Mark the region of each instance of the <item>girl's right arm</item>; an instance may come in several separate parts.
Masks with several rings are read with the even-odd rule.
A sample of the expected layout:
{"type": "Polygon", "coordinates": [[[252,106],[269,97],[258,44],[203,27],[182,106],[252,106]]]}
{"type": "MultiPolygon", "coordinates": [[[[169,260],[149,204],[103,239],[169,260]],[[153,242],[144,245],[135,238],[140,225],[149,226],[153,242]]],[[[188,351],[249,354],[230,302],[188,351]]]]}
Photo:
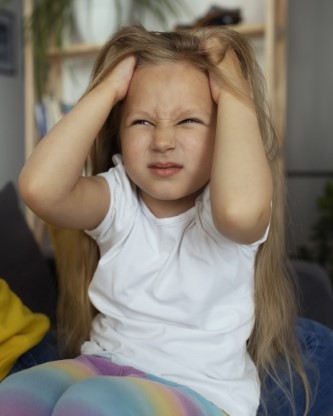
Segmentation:
{"type": "Polygon", "coordinates": [[[81,176],[86,159],[94,140],[114,105],[125,97],[135,68],[135,57],[131,56],[126,58],[117,65],[105,79],[92,90],[65,116],[54,127],[40,142],[24,166],[19,177],[19,189],[25,203],[40,217],[47,222],[56,226],[67,228],[86,229],[92,229],[100,223],[108,210],[110,197],[107,185],[104,179],[95,176],[89,177],[81,176]]]}

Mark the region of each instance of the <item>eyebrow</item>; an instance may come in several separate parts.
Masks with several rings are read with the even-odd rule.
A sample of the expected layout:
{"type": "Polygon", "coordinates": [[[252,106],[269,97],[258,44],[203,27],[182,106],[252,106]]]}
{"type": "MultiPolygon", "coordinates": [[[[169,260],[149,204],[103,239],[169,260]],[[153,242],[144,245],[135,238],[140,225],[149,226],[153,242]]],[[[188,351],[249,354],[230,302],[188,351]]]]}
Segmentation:
{"type": "MultiPolygon", "coordinates": [[[[176,118],[191,117],[198,116],[196,117],[203,116],[210,117],[211,115],[211,111],[209,111],[204,107],[188,107],[190,108],[175,110],[176,111],[173,110],[169,113],[172,114],[172,118],[174,118],[173,115],[176,114],[176,118]]],[[[141,118],[155,118],[155,111],[153,116],[151,112],[144,109],[139,108],[137,109],[130,109],[123,113],[124,117],[126,118],[130,116],[136,118],[136,117],[141,118]]],[[[164,119],[167,117],[163,117],[164,119]]]]}

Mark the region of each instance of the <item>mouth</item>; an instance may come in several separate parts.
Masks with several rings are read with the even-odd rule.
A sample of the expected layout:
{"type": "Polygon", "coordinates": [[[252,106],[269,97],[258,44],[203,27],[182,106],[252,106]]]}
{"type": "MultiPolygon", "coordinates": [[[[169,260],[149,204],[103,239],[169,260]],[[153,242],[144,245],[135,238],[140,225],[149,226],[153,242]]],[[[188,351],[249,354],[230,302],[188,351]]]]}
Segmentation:
{"type": "Polygon", "coordinates": [[[180,172],[180,170],[184,167],[181,165],[176,163],[170,162],[162,163],[164,162],[157,162],[148,165],[148,168],[151,173],[156,176],[163,177],[167,177],[172,176],[180,172]]]}

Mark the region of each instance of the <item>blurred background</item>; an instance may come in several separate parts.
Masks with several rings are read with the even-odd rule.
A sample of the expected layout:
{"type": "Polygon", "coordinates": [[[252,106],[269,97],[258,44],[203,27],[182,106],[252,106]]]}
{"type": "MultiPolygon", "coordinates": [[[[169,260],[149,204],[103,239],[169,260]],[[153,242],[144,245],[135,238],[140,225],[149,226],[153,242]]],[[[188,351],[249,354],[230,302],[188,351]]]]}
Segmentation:
{"type": "MultiPolygon", "coordinates": [[[[75,15],[70,26],[64,27],[61,37],[64,50],[72,45],[94,45],[102,43],[118,26],[138,21],[148,29],[157,30],[168,30],[180,25],[193,25],[204,17],[218,17],[221,23],[236,23],[240,16],[240,24],[251,25],[256,34],[250,36],[264,72],[275,72],[275,79],[282,79],[278,109],[283,120],[280,129],[287,181],[289,218],[287,231],[290,256],[321,262],[331,274],[333,269],[333,112],[333,4],[332,0],[295,0],[271,2],[271,0],[217,0],[149,1],[147,6],[133,6],[133,1],[117,1],[109,16],[111,0],[73,0],[72,11],[75,15]],[[275,68],[267,68],[267,24],[272,26],[277,42],[283,40],[282,53],[272,60],[275,68]],[[277,22],[268,21],[267,8],[273,3],[283,4],[283,11],[276,14],[277,22]],[[105,19],[107,24],[106,29],[101,26],[105,19]],[[90,22],[95,19],[97,27],[90,22]]],[[[48,74],[47,87],[50,96],[45,96],[43,91],[36,91],[35,80],[37,65],[24,29],[25,13],[36,3],[29,0],[9,0],[1,5],[0,20],[0,189],[10,181],[16,185],[19,172],[34,143],[27,139],[29,130],[34,132],[37,141],[48,126],[41,115],[47,107],[56,119],[74,103],[83,91],[88,79],[96,48],[84,52],[73,49],[73,53],[50,52],[45,69],[54,75],[48,74]]],[[[39,33],[39,39],[44,40],[43,35],[39,33]]]]}

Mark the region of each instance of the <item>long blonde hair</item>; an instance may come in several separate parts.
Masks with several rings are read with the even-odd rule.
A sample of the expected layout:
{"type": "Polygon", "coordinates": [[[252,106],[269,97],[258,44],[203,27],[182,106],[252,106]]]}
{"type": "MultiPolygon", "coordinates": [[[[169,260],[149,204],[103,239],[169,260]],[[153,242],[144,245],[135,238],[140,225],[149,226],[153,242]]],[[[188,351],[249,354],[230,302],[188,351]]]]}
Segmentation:
{"type": "MultiPolygon", "coordinates": [[[[274,183],[274,190],[270,231],[266,242],[260,246],[256,257],[255,268],[255,324],[248,343],[248,350],[257,367],[259,375],[262,380],[269,374],[280,384],[279,378],[274,365],[279,361],[285,364],[286,371],[296,370],[303,382],[307,399],[307,409],[309,402],[309,389],[305,373],[302,366],[295,336],[296,303],[292,284],[285,269],[286,259],[284,237],[284,184],[278,142],[272,125],[266,98],[264,81],[250,45],[245,38],[234,31],[224,27],[202,28],[172,32],[148,32],[141,27],[122,28],[104,46],[96,60],[87,94],[125,57],[134,53],[137,58],[137,65],[151,65],[187,61],[204,72],[213,71],[223,80],[225,86],[236,94],[240,94],[235,85],[231,85],[226,74],[220,73],[205,45],[209,44],[208,39],[216,38],[221,46],[221,60],[227,48],[233,48],[237,53],[244,76],[250,85],[251,97],[240,97],[254,102],[260,127],[263,143],[271,169],[274,183]]],[[[88,338],[91,322],[94,312],[87,296],[88,287],[99,258],[98,248],[93,240],[81,231],[54,230],[53,235],[58,267],[60,295],[58,313],[58,325],[61,342],[67,356],[78,354],[82,342],[88,338]]],[[[112,166],[112,155],[121,151],[118,137],[121,102],[112,109],[95,141],[88,159],[88,173],[94,175],[107,170],[112,166]]]]}

